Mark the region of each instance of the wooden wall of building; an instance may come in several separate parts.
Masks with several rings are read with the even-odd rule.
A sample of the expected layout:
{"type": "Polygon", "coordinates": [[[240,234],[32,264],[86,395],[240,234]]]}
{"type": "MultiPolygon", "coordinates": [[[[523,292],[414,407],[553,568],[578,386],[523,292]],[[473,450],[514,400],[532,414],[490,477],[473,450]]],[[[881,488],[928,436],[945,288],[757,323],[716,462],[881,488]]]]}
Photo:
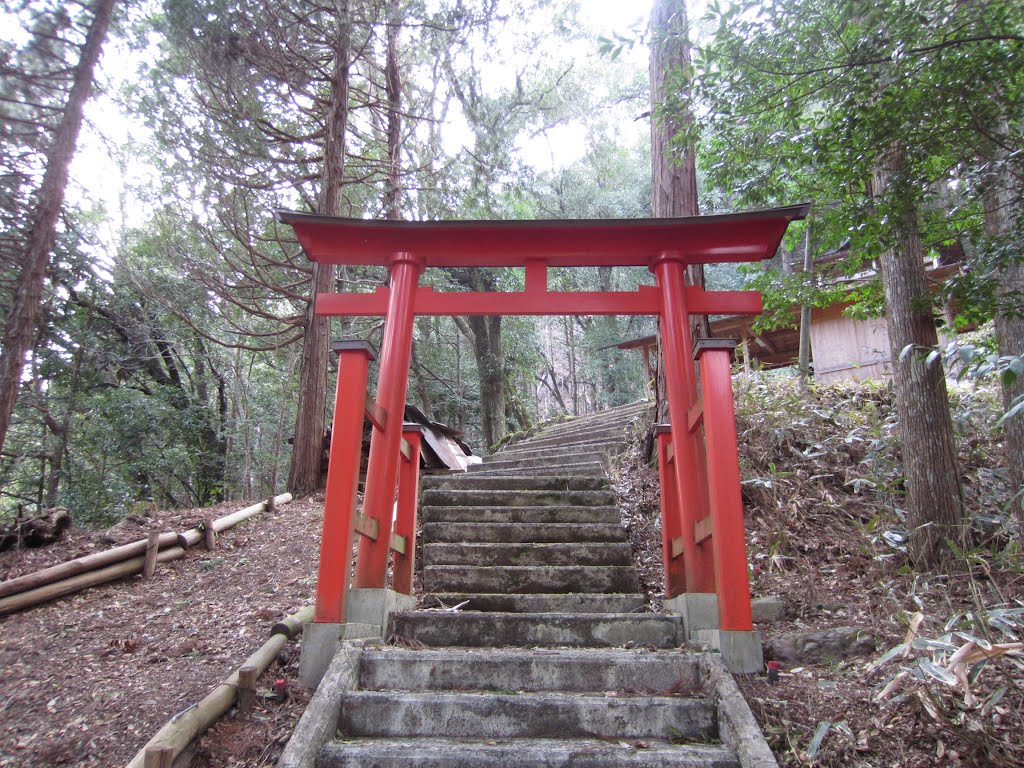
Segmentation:
{"type": "Polygon", "coordinates": [[[835,304],[831,306],[814,310],[811,327],[811,340],[815,379],[820,382],[827,382],[843,379],[861,380],[870,379],[884,379],[892,376],[891,356],[885,318],[860,320],[847,317],[842,314],[847,304],[835,304]]]}

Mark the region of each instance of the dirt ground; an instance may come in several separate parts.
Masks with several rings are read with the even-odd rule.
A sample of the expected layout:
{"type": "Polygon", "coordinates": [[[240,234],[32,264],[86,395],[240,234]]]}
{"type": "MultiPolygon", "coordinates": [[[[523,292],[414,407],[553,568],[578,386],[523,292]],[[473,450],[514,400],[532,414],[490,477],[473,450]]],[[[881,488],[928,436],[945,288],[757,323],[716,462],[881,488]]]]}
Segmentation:
{"type": "MultiPolygon", "coordinates": [[[[153,579],[137,577],[91,589],[0,619],[0,766],[124,766],[168,719],[202,699],[266,640],[272,624],[312,601],[323,504],[302,499],[251,519],[219,535],[218,549],[208,552],[200,545],[189,549],[184,559],[160,566],[153,579]]],[[[226,718],[200,743],[193,765],[271,765],[301,711],[305,694],[292,683],[297,666],[297,646],[292,644],[258,684],[269,693],[278,677],[287,681],[289,697],[285,704],[267,697],[244,722],[226,718]]],[[[0,576],[7,578],[74,557],[139,538],[148,530],[185,530],[208,516],[218,517],[246,505],[238,503],[202,510],[185,510],[128,520],[104,533],[75,531],[67,541],[44,549],[5,553],[0,558],[0,576]]]]}

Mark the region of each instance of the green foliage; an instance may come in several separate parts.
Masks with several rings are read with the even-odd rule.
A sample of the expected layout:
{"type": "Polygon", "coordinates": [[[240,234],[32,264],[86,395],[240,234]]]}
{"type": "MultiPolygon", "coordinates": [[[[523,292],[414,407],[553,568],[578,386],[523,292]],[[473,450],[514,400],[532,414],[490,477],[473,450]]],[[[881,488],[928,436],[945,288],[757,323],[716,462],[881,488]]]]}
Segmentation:
{"type": "MultiPolygon", "coordinates": [[[[1013,355],[999,355],[990,326],[985,326],[978,331],[957,336],[938,349],[930,352],[936,355],[941,355],[948,370],[955,372],[958,380],[966,378],[983,381],[1012,384],[1024,377],[1024,357],[1013,355]]],[[[1019,397],[1011,401],[1008,409],[1000,415],[994,426],[998,428],[1004,425],[1009,419],[1024,418],[1024,397],[1019,397]]]]}
{"type": "MultiPolygon", "coordinates": [[[[712,185],[728,191],[732,203],[759,205],[805,199],[819,200],[813,219],[818,252],[852,241],[851,250],[862,258],[878,255],[892,243],[892,223],[908,205],[921,211],[926,244],[946,243],[964,232],[975,236],[979,223],[977,197],[985,176],[993,170],[978,159],[990,137],[979,126],[996,125],[1001,115],[1020,115],[1024,81],[1021,28],[1024,21],[1019,4],[990,2],[952,5],[941,0],[919,0],[898,4],[782,0],[768,4],[745,2],[710,5],[705,22],[712,32],[708,45],[696,51],[693,87],[702,164],[712,185]],[[895,142],[904,149],[904,167],[891,195],[884,201],[872,200],[871,176],[895,142]]],[[[972,277],[960,292],[961,307],[967,309],[987,296],[972,289],[979,281],[972,277]]],[[[1013,122],[1006,143],[1011,150],[1021,148],[1021,124],[1013,122]]],[[[787,285],[787,292],[798,293],[799,285],[787,285]]]]}

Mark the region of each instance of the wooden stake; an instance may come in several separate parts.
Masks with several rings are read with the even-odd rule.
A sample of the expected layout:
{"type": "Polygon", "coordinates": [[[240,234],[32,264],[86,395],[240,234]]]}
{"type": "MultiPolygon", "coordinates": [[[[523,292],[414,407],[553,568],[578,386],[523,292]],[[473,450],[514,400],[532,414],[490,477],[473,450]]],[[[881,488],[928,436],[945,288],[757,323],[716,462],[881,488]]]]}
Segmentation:
{"type": "Polygon", "coordinates": [[[160,532],[155,531],[148,533],[143,570],[143,577],[148,578],[152,577],[156,571],[159,548],[159,544],[161,536],[160,532]]]}
{"type": "Polygon", "coordinates": [[[238,679],[238,695],[237,700],[238,710],[240,714],[247,714],[251,712],[255,701],[256,692],[257,668],[252,665],[246,665],[239,668],[238,679]]]}
{"type": "Polygon", "coordinates": [[[162,746],[155,746],[145,749],[144,768],[171,768],[173,764],[173,752],[170,747],[162,746]]]}
{"type": "Polygon", "coordinates": [[[203,519],[204,544],[205,548],[210,551],[214,550],[216,547],[216,533],[212,518],[207,517],[203,519]]]}
{"type": "Polygon", "coordinates": [[[267,512],[274,512],[276,509],[276,500],[274,496],[269,496],[266,502],[266,506],[267,512]]]}

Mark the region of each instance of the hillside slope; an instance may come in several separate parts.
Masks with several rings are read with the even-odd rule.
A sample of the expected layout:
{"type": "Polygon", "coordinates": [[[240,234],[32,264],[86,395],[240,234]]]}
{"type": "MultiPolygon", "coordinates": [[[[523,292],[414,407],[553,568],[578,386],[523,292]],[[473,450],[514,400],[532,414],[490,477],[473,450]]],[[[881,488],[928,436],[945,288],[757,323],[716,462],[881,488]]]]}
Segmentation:
{"type": "MultiPolygon", "coordinates": [[[[745,680],[745,691],[782,765],[864,766],[1018,766],[1024,764],[1024,701],[1021,657],[1002,656],[983,666],[969,666],[971,694],[943,672],[954,652],[974,638],[981,644],[1011,643],[1024,637],[1024,561],[1007,508],[1011,497],[1001,475],[1002,447],[992,426],[998,414],[997,394],[983,389],[955,390],[952,395],[965,497],[973,521],[971,542],[951,559],[943,573],[917,572],[906,558],[901,503],[901,476],[891,390],[871,384],[816,387],[803,394],[794,379],[767,375],[736,378],[738,428],[753,596],[778,595],[784,600],[785,616],[762,625],[768,658],[778,659],[782,675],[774,685],[763,677],[745,680]],[[882,653],[904,641],[913,622],[918,646],[885,661],[882,653]]],[[[652,596],[662,591],[657,472],[646,465],[642,440],[626,454],[616,476],[636,554],[643,567],[645,591],[652,596]]]]}
{"type": "MultiPolygon", "coordinates": [[[[265,641],[274,622],[312,601],[322,513],[322,504],[301,500],[260,515],[220,535],[216,551],[192,547],[184,559],[161,566],[149,581],[138,577],[92,589],[0,619],[0,765],[5,768],[64,765],[90,767],[124,765],[169,718],[203,698],[265,641]]],[[[129,519],[105,534],[77,532],[67,541],[44,550],[5,553],[0,559],[0,573],[7,577],[79,555],[95,546],[108,546],[139,537],[140,525],[162,530],[189,527],[205,516],[224,514],[245,505],[239,502],[210,509],[157,513],[153,519],[129,519]]],[[[290,713],[278,724],[274,706],[261,707],[259,735],[270,742],[291,732],[290,713]]],[[[287,679],[294,659],[283,659],[287,679]]]]}

